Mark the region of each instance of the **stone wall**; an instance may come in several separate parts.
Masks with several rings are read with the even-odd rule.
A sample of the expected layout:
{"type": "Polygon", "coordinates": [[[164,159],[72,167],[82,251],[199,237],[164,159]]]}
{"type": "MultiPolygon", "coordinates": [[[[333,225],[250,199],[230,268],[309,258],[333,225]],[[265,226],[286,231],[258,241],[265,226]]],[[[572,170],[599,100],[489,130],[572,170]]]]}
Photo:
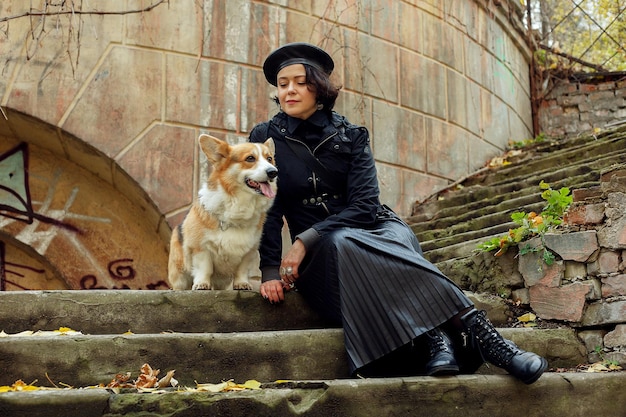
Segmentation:
{"type": "MultiPolygon", "coordinates": [[[[626,366],[626,170],[622,167],[603,174],[600,187],[596,189],[573,190],[574,202],[568,211],[566,233],[546,236],[545,245],[561,259],[549,268],[534,255],[524,255],[519,258],[519,269],[524,278],[526,288],[514,292],[514,296],[530,304],[540,318],[562,321],[576,328],[589,353],[589,362],[595,362],[604,359],[619,362],[622,366],[626,366]]],[[[591,133],[626,122],[626,73],[615,73],[591,77],[581,75],[557,81],[547,92],[540,105],[538,116],[541,131],[550,137],[568,138],[591,133]]]]}
{"type": "MultiPolygon", "coordinates": [[[[602,174],[600,187],[573,191],[574,201],[567,212],[564,233],[546,234],[543,244],[557,256],[557,261],[549,266],[542,261],[541,252],[529,253],[519,256],[518,268],[524,279],[525,289],[513,291],[513,298],[529,304],[541,319],[562,321],[578,329],[578,333],[585,342],[592,363],[600,359],[614,360],[626,366],[626,167],[617,167],[602,174]]],[[[537,246],[542,243],[537,238],[529,244],[537,246]]]]}
{"type": "Polygon", "coordinates": [[[621,123],[626,123],[626,73],[615,73],[592,77],[574,77],[567,79],[555,81],[555,85],[548,90],[539,107],[538,116],[541,131],[550,137],[570,137],[592,132],[621,123]]]}
{"type": "MultiPolygon", "coordinates": [[[[413,202],[481,167],[490,158],[501,153],[509,141],[532,137],[529,74],[530,50],[525,45],[520,2],[479,0],[256,1],[248,0],[170,0],[149,11],[131,13],[157,1],[113,0],[105,2],[83,2],[83,13],[95,8],[104,14],[72,14],[14,19],[0,24],[0,55],[3,61],[0,82],[0,172],[12,174],[0,179],[0,269],[4,289],[71,288],[162,288],[166,274],[167,248],[172,226],[180,222],[197,193],[207,165],[195,142],[202,131],[236,142],[245,140],[251,128],[277,111],[269,96],[274,93],[260,71],[264,56],[285,42],[306,41],[325,47],[336,61],[335,78],[344,88],[336,109],[370,128],[384,202],[407,215],[413,202]]],[[[43,1],[3,0],[0,4],[0,18],[42,9],[43,1]]]]}

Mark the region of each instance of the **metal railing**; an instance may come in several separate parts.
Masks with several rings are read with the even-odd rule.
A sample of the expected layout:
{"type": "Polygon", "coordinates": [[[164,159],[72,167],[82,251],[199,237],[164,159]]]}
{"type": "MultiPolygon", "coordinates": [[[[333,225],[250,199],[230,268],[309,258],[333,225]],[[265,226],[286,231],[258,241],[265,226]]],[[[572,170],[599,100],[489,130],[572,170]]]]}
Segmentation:
{"type": "Polygon", "coordinates": [[[543,54],[538,54],[539,63],[547,67],[562,66],[574,72],[607,72],[626,71],[626,0],[524,0],[526,8],[526,26],[531,30],[543,54]]]}

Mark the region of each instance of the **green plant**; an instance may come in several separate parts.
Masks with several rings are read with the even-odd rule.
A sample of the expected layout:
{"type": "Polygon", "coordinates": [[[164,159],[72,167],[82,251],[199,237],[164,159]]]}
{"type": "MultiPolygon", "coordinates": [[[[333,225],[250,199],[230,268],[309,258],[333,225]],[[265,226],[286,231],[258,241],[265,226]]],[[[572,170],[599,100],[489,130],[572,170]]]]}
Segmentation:
{"type": "Polygon", "coordinates": [[[554,229],[562,223],[564,214],[572,202],[572,198],[569,188],[564,187],[559,190],[553,190],[547,182],[541,181],[539,186],[542,191],[541,196],[547,203],[541,213],[529,212],[531,213],[519,212],[512,213],[511,218],[518,226],[516,229],[510,229],[506,235],[495,237],[478,245],[480,251],[487,252],[496,250],[495,256],[501,256],[511,247],[536,236],[541,237],[541,246],[534,247],[529,244],[520,246],[520,255],[536,252],[543,251],[542,256],[543,261],[548,265],[552,265],[555,260],[554,254],[547,249],[544,244],[543,237],[546,232],[554,229]]]}
{"type": "Polygon", "coordinates": [[[525,139],[521,141],[511,141],[509,144],[510,147],[514,149],[520,149],[537,143],[541,143],[546,141],[546,135],[543,133],[538,134],[534,139],[525,139]]]}
{"type": "Polygon", "coordinates": [[[621,371],[621,367],[619,365],[619,361],[606,359],[604,353],[604,349],[600,346],[596,346],[594,350],[594,351],[598,356],[600,360],[600,362],[599,363],[613,369],[619,368],[621,371]]]}
{"type": "Polygon", "coordinates": [[[598,355],[598,357],[602,360],[604,360],[604,356],[603,347],[598,345],[594,349],[594,353],[598,355]]]}

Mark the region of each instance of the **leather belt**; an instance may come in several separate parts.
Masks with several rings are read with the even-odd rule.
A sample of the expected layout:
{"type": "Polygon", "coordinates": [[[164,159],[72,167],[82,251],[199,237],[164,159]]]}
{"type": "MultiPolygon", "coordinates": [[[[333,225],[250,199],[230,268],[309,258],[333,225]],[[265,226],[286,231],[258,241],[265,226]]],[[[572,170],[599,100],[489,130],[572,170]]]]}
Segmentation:
{"type": "Polygon", "coordinates": [[[329,195],[328,193],[324,193],[319,196],[311,196],[313,197],[303,199],[302,202],[303,205],[320,205],[327,202],[332,199],[335,200],[339,200],[342,196],[338,194],[329,195]]]}

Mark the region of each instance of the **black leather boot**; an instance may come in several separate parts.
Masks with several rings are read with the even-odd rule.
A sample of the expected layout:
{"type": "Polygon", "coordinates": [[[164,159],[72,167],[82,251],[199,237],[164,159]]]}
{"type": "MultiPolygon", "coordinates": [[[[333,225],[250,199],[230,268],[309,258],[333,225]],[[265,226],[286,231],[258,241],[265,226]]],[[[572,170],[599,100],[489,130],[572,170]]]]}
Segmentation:
{"type": "Polygon", "coordinates": [[[452,343],[447,334],[440,329],[436,328],[426,333],[425,336],[428,346],[430,355],[430,359],[425,367],[425,373],[430,376],[455,375],[459,373],[459,367],[455,358],[452,343]]]}
{"type": "Polygon", "coordinates": [[[513,342],[502,337],[487,318],[485,311],[473,309],[460,318],[466,329],[466,333],[469,337],[474,349],[478,350],[485,360],[505,370],[526,384],[530,384],[536,381],[543,373],[547,368],[548,364],[546,360],[537,354],[519,349],[513,342]]]}

